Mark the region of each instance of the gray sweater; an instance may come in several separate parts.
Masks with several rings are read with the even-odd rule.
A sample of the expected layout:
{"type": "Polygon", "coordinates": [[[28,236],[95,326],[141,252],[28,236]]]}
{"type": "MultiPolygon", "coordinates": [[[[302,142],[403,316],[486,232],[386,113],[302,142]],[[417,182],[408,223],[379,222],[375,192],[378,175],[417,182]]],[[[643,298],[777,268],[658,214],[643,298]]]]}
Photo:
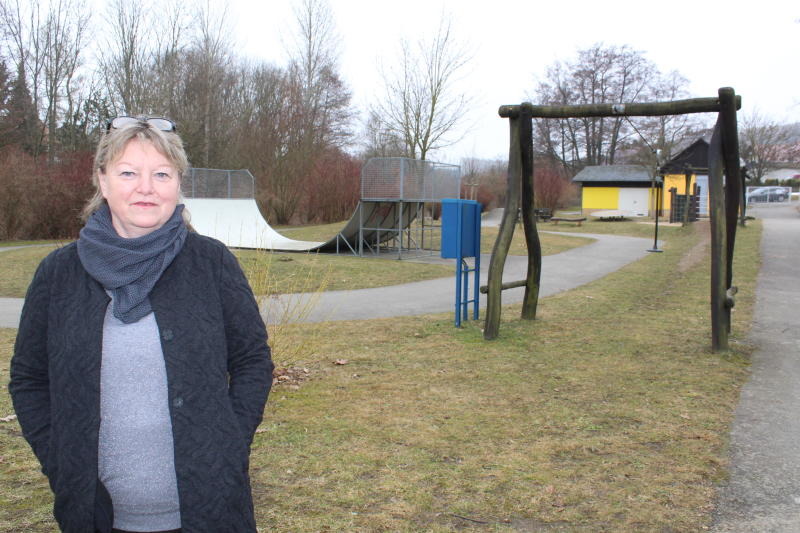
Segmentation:
{"type": "Polygon", "coordinates": [[[175,467],[173,437],[168,405],[167,378],[158,327],[152,312],[135,323],[125,324],[112,315],[113,300],[108,306],[103,327],[101,375],[101,419],[99,437],[98,470],[99,478],[109,491],[113,502],[114,528],[130,531],[160,531],[180,528],[181,524],[175,467]]]}

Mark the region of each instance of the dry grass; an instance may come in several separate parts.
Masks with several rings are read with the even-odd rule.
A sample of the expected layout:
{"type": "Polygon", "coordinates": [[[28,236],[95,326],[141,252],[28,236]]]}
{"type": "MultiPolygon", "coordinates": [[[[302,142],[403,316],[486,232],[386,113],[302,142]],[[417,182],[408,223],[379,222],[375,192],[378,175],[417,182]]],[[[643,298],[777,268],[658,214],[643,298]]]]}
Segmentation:
{"type": "Polygon", "coordinates": [[[0,241],[0,248],[6,247],[23,246],[49,244],[53,243],[55,241],[45,240],[28,240],[26,241],[0,241]]]}
{"type": "MultiPolygon", "coordinates": [[[[708,522],[715,481],[725,476],[725,445],[733,407],[746,374],[747,345],[734,341],[734,349],[726,355],[710,354],[707,294],[708,261],[681,274],[673,274],[678,259],[693,247],[694,235],[676,235],[663,255],[650,257],[600,281],[543,301],[539,321],[525,323],[514,319],[518,306],[506,310],[500,341],[484,343],[477,323],[455,331],[446,315],[404,319],[297,327],[298,341],[312,329],[328,341],[318,360],[305,362],[317,377],[297,392],[276,389],[254,454],[253,467],[261,522],[282,531],[449,531],[472,527],[503,531],[536,531],[551,527],[571,531],[699,531],[708,522]],[[333,358],[348,359],[347,366],[331,365],[333,358]]],[[[750,322],[758,230],[751,227],[740,234],[736,269],[740,295],[733,331],[741,338],[750,322]]]]}
{"type": "MultiPolygon", "coordinates": [[[[385,320],[289,326],[284,334],[298,344],[310,336],[318,339],[316,353],[297,363],[309,369],[310,380],[299,387],[276,386],[253,447],[251,472],[259,523],[264,531],[454,531],[473,528],[490,531],[700,531],[709,521],[715,481],[724,478],[727,435],[739,388],[746,376],[749,347],[742,340],[751,321],[759,228],[756,223],[738,233],[735,273],[740,290],[734,317],[732,351],[718,355],[709,351],[708,257],[679,273],[677,265],[699,239],[691,230],[676,230],[665,245],[665,253],[650,256],[596,282],[541,301],[538,321],[518,321],[519,306],[506,307],[499,340],[483,342],[479,322],[456,331],[447,314],[385,320]]],[[[13,422],[0,425],[0,476],[0,531],[49,532],[47,488],[13,422]]],[[[0,376],[6,376],[12,330],[0,336],[0,376]]],[[[11,412],[6,394],[0,394],[0,413],[11,412]]]]}
{"type": "MultiPolygon", "coordinates": [[[[334,236],[342,228],[344,222],[323,225],[289,228],[279,228],[278,231],[288,237],[299,240],[324,241],[334,236]]],[[[543,255],[552,255],[581,245],[588,244],[591,240],[585,238],[540,234],[543,255]]],[[[481,253],[491,253],[498,233],[498,227],[481,227],[481,253]]],[[[508,254],[515,255],[527,255],[527,250],[522,227],[519,223],[515,229],[513,241],[508,254]]],[[[440,249],[441,232],[428,221],[425,239],[427,244],[431,244],[431,248],[435,250],[440,249]]],[[[550,225],[539,223],[538,230],[550,230],[550,225]]]]}
{"type": "MultiPolygon", "coordinates": [[[[28,532],[49,532],[58,531],[51,513],[52,497],[47,480],[40,472],[38,462],[23,438],[17,420],[0,421],[0,531],[11,533],[28,532]]],[[[6,420],[13,415],[11,400],[7,390],[9,362],[17,330],[0,329],[0,383],[2,387],[0,394],[0,420],[6,420]]]]}
{"type": "Polygon", "coordinates": [[[290,239],[317,242],[324,242],[335,236],[345,226],[345,221],[326,224],[291,227],[276,226],[274,229],[281,234],[290,239]]]}
{"type": "MultiPolygon", "coordinates": [[[[590,217],[586,217],[587,219],[580,227],[567,223],[541,222],[537,224],[540,231],[612,234],[626,235],[653,239],[654,235],[654,223],[652,219],[639,219],[620,221],[603,221],[590,217]]],[[[673,235],[682,233],[683,228],[676,225],[668,225],[661,219],[659,225],[659,239],[668,239],[673,235]]]]}
{"type": "MultiPolygon", "coordinates": [[[[293,292],[291,288],[301,279],[307,291],[330,290],[356,289],[376,287],[451,276],[455,275],[453,265],[430,264],[365,257],[359,258],[354,256],[310,253],[270,253],[258,250],[233,250],[249,278],[256,272],[268,270],[275,279],[269,286],[270,294],[293,292]],[[307,280],[309,273],[313,279],[307,280]]],[[[4,275],[0,277],[0,297],[23,297],[39,262],[52,250],[48,246],[0,252],[0,267],[4,275]]],[[[590,243],[591,239],[567,236],[541,234],[543,255],[553,254],[590,243]]],[[[509,254],[527,255],[523,232],[518,229],[509,254]]],[[[496,228],[485,228],[482,246],[484,253],[490,253],[497,233],[496,228]]]]}
{"type": "Polygon", "coordinates": [[[24,297],[31,280],[40,261],[58,245],[51,246],[39,246],[6,251],[0,253],[0,271],[2,275],[0,279],[0,297],[24,297]]]}

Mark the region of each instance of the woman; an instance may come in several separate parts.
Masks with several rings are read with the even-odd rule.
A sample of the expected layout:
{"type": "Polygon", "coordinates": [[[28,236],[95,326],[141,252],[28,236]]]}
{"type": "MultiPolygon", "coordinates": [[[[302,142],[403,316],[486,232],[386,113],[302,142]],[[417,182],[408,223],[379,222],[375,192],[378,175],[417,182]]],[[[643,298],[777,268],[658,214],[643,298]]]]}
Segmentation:
{"type": "Polygon", "coordinates": [[[77,242],[56,250],[42,261],[28,290],[11,365],[10,390],[18,420],[54,491],[54,514],[63,532],[85,533],[114,531],[206,533],[256,532],[248,471],[249,449],[273,380],[266,330],[250,288],[234,256],[219,242],[189,231],[180,200],[180,181],[189,164],[173,123],[165,119],[118,117],[112,121],[96,152],[93,179],[97,192],[84,209],[88,218],[77,242]]]}

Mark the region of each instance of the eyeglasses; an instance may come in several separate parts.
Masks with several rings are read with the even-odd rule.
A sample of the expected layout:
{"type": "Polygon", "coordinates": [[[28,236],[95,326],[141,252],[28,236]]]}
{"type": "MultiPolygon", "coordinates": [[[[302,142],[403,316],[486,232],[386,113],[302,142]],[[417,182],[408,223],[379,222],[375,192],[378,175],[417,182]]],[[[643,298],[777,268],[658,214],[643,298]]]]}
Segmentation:
{"type": "Polygon", "coordinates": [[[113,129],[119,129],[131,125],[144,122],[156,129],[167,132],[175,132],[177,128],[174,122],[166,118],[160,117],[142,117],[120,116],[107,121],[107,132],[113,129]]]}

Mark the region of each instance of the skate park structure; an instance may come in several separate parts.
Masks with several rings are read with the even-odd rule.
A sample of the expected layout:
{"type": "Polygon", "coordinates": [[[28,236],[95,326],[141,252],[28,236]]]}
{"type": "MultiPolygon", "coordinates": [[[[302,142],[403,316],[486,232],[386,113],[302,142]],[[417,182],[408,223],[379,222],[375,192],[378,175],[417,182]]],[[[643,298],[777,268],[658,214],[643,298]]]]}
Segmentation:
{"type": "Polygon", "coordinates": [[[181,184],[184,200],[191,217],[191,224],[197,232],[218,239],[230,247],[274,250],[279,251],[316,251],[359,255],[395,252],[401,258],[403,253],[420,252],[432,243],[434,226],[424,225],[426,204],[440,203],[443,198],[460,198],[461,179],[459,166],[399,157],[369,159],[362,168],[360,200],[352,216],[337,234],[325,242],[303,241],[290,239],[275,231],[265,219],[255,200],[255,181],[249,170],[224,170],[192,168],[181,184]]]}

